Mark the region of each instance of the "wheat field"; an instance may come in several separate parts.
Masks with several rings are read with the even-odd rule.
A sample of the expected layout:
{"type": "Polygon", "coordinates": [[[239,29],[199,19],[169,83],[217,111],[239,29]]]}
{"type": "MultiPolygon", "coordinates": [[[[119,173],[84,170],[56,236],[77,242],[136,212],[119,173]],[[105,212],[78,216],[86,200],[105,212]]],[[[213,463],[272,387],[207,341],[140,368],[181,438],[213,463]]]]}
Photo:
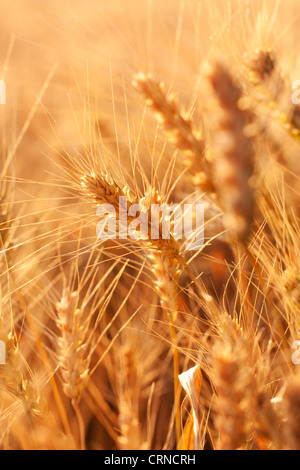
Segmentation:
{"type": "Polygon", "coordinates": [[[297,42],[300,20],[297,0],[60,0],[0,0],[0,77],[6,99],[0,109],[0,450],[300,450],[300,442],[300,302],[300,237],[299,214],[300,139],[300,105],[292,101],[296,81],[300,79],[300,64],[297,42]],[[118,216],[121,212],[120,196],[127,207],[141,203],[149,210],[152,204],[201,204],[204,210],[202,247],[188,251],[186,240],[162,236],[163,213],[159,219],[158,238],[144,236],[101,239],[97,237],[98,211],[110,204],[118,216]]]}

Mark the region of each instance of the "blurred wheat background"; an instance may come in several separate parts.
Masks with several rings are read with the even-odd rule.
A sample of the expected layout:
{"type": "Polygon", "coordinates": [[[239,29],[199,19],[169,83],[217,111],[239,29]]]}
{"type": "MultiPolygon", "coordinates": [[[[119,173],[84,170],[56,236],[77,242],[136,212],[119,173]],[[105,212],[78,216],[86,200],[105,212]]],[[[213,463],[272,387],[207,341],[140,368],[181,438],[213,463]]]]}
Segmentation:
{"type": "Polygon", "coordinates": [[[299,222],[300,106],[292,104],[292,83],[300,78],[300,64],[297,43],[300,20],[297,0],[97,0],[82,1],[0,0],[0,79],[6,83],[6,104],[0,106],[0,339],[5,345],[7,363],[0,365],[0,449],[245,449],[300,449],[300,366],[292,361],[294,342],[300,339],[300,253],[299,222]],[[205,203],[204,246],[199,252],[186,251],[182,241],[97,240],[97,206],[109,201],[118,209],[117,196],[124,195],[129,203],[205,203]]]}

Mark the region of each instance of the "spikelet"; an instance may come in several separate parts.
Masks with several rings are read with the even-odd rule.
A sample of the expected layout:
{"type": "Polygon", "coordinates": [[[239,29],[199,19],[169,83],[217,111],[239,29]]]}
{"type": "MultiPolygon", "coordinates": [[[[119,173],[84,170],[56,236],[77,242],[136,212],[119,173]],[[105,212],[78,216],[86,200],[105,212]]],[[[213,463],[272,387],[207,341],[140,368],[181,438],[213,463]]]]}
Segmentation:
{"type": "Polygon", "coordinates": [[[210,193],[214,193],[214,188],[211,176],[211,163],[205,158],[205,144],[201,132],[196,130],[191,119],[185,115],[179,107],[176,99],[174,95],[168,94],[164,84],[155,80],[151,74],[146,75],[143,73],[139,73],[133,82],[133,86],[144,95],[147,103],[154,111],[158,121],[163,127],[171,144],[180,151],[184,158],[184,162],[193,178],[195,184],[205,191],[210,193]]]}
{"type": "Polygon", "coordinates": [[[61,334],[58,340],[59,358],[62,371],[63,387],[65,394],[70,398],[78,400],[82,392],[86,386],[89,378],[89,365],[90,359],[87,353],[87,348],[86,339],[88,327],[88,322],[84,318],[84,313],[81,309],[77,307],[78,301],[78,292],[71,292],[69,288],[64,290],[61,300],[56,305],[57,317],[56,322],[61,334]]]}
{"type": "Polygon", "coordinates": [[[219,121],[219,128],[215,137],[216,142],[215,151],[215,165],[216,181],[218,189],[218,199],[225,213],[228,225],[233,231],[239,241],[245,242],[250,234],[253,219],[254,205],[254,192],[250,182],[254,169],[252,142],[252,138],[247,135],[250,114],[247,109],[242,109],[241,104],[242,93],[240,88],[235,84],[227,68],[222,63],[217,63],[210,73],[209,78],[216,95],[220,108],[221,117],[219,121]]]}

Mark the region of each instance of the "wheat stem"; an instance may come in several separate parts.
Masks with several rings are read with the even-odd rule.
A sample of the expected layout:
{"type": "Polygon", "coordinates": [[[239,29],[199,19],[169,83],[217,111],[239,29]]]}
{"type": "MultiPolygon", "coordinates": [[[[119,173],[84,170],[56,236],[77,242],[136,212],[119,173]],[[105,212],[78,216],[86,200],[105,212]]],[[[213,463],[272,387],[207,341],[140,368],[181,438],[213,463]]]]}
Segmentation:
{"type": "Polygon", "coordinates": [[[75,412],[77,418],[79,431],[80,441],[80,448],[81,450],[85,450],[85,428],[83,419],[77,402],[73,397],[72,401],[72,405],[75,412]]]}

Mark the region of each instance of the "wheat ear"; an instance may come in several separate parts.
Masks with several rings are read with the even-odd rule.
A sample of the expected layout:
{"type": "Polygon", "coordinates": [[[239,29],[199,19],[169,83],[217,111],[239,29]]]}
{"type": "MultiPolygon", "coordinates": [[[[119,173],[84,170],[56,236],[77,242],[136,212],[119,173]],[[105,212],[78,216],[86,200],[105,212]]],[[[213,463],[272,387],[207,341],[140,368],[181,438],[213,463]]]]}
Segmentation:
{"type": "Polygon", "coordinates": [[[15,397],[22,400],[26,412],[39,415],[44,412],[44,406],[42,402],[40,394],[36,386],[25,376],[21,370],[21,364],[23,360],[19,347],[16,335],[10,332],[8,334],[4,332],[3,324],[0,317],[0,339],[5,345],[5,364],[0,364],[0,386],[10,394],[15,397]]]}
{"type": "Polygon", "coordinates": [[[220,204],[225,213],[229,227],[233,230],[238,240],[243,243],[247,240],[251,230],[253,219],[255,201],[254,194],[250,179],[254,171],[253,146],[252,136],[249,135],[250,111],[241,107],[242,92],[239,86],[235,83],[226,67],[218,62],[211,71],[209,78],[220,107],[220,118],[215,140],[216,145],[215,152],[218,157],[215,161],[216,180],[218,184],[218,192],[220,204]]]}
{"type": "Polygon", "coordinates": [[[84,425],[78,405],[79,400],[82,392],[86,387],[89,377],[89,369],[90,357],[87,351],[87,346],[86,341],[89,323],[89,320],[84,320],[84,313],[82,309],[78,308],[78,292],[71,292],[68,288],[64,290],[61,300],[56,305],[57,316],[56,323],[61,333],[58,339],[58,349],[60,366],[62,370],[63,388],[65,394],[72,400],[72,404],[78,420],[80,435],[81,448],[84,449],[84,425]]]}
{"type": "Polygon", "coordinates": [[[168,93],[164,83],[157,81],[149,74],[140,73],[135,78],[133,82],[133,86],[144,95],[147,103],[154,111],[158,121],[162,126],[170,142],[184,156],[184,163],[193,177],[194,184],[201,188],[204,192],[213,193],[215,191],[211,173],[211,162],[206,158],[205,143],[201,132],[195,128],[194,124],[190,118],[180,108],[174,94],[168,93]]]}
{"type": "Polygon", "coordinates": [[[290,83],[286,76],[280,69],[279,64],[274,52],[271,50],[257,49],[247,61],[248,76],[248,80],[255,88],[251,91],[254,101],[253,109],[256,113],[259,108],[267,112],[269,116],[295,140],[300,141],[299,106],[295,105],[291,106],[290,110],[286,111],[282,109],[283,100],[287,102],[285,96],[292,94],[292,83],[290,83]]]}
{"type": "Polygon", "coordinates": [[[216,374],[215,383],[217,391],[216,408],[216,425],[219,430],[219,443],[218,448],[221,450],[235,450],[244,446],[251,435],[251,428],[252,416],[251,407],[256,408],[256,396],[255,379],[248,364],[248,352],[243,345],[237,345],[233,347],[228,344],[219,343],[215,345],[213,352],[213,363],[214,373],[216,374]]]}

